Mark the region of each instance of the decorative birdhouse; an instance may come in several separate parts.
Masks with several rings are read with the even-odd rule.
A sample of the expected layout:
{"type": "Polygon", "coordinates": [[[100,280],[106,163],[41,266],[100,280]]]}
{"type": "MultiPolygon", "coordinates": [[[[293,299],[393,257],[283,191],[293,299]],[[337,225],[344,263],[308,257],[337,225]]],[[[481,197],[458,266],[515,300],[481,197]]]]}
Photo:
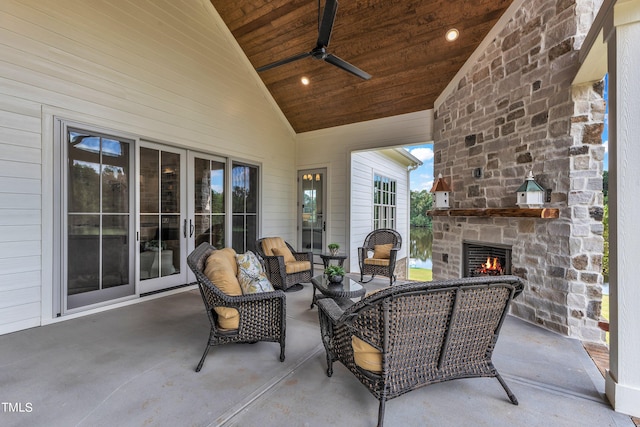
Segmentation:
{"type": "Polygon", "coordinates": [[[449,208],[449,200],[451,191],[451,187],[449,185],[444,179],[440,173],[437,179],[434,184],[430,192],[435,194],[434,208],[449,208]]]}
{"type": "Polygon", "coordinates": [[[535,181],[532,171],[529,171],[524,182],[517,190],[517,205],[521,208],[539,208],[543,206],[544,200],[544,194],[545,190],[535,181]]]}

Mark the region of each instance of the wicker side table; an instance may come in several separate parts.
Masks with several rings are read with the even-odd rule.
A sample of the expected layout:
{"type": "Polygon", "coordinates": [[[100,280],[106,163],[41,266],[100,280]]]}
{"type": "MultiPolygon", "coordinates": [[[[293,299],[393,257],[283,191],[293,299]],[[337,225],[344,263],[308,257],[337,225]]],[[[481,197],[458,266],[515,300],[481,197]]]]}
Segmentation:
{"type": "Polygon", "coordinates": [[[327,297],[335,300],[338,305],[344,308],[352,303],[351,298],[361,298],[366,294],[366,289],[359,283],[345,276],[341,283],[336,284],[330,283],[325,274],[312,277],[311,282],[313,286],[313,296],[310,308],[313,308],[318,299],[327,297]],[[316,294],[316,288],[322,295],[318,296],[316,294]]]}
{"type": "Polygon", "coordinates": [[[341,266],[342,268],[344,261],[347,257],[346,255],[325,253],[323,253],[319,255],[323,261],[323,265],[325,269],[329,266],[331,260],[337,260],[337,265],[341,266]]]}

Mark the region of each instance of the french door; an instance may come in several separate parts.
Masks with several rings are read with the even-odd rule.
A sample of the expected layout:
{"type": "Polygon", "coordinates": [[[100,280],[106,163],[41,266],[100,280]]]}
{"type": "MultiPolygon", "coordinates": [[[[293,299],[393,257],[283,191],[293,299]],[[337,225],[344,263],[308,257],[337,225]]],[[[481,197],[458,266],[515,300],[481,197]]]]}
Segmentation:
{"type": "Polygon", "coordinates": [[[141,140],[139,152],[139,232],[138,236],[140,295],[187,283],[187,270],[186,266],[187,246],[186,202],[188,197],[186,189],[186,151],[141,140]]]}
{"type": "Polygon", "coordinates": [[[326,191],[326,169],[322,168],[320,169],[302,170],[298,172],[299,203],[298,228],[298,240],[303,251],[311,251],[314,255],[314,263],[321,263],[319,256],[325,247],[325,243],[326,219],[325,215],[326,209],[326,199],[325,195],[326,191]]]}
{"type": "MultiPolygon", "coordinates": [[[[226,159],[199,153],[189,152],[188,193],[188,209],[189,217],[187,226],[189,241],[188,253],[202,243],[206,242],[217,248],[225,248],[227,239],[227,224],[228,198],[226,197],[227,165],[226,159]]],[[[190,282],[195,280],[195,276],[190,270],[188,279],[190,282]]]]}

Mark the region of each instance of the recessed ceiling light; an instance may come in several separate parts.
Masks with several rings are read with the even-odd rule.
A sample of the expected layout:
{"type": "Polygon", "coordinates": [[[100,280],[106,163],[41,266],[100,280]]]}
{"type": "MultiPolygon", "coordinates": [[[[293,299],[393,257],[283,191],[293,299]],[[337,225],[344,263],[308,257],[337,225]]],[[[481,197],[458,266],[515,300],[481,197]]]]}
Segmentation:
{"type": "Polygon", "coordinates": [[[458,37],[459,36],[459,32],[457,29],[453,28],[447,31],[445,36],[446,40],[450,42],[455,41],[458,37]]]}
{"type": "Polygon", "coordinates": [[[310,80],[306,77],[302,77],[301,79],[301,83],[304,85],[308,85],[310,82],[310,80]]]}

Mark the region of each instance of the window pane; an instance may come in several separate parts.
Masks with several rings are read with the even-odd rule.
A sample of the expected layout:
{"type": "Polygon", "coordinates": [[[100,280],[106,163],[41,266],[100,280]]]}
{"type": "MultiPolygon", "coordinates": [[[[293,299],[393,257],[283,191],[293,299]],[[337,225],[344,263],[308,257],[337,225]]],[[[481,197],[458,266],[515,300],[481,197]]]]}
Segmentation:
{"type": "Polygon", "coordinates": [[[160,213],[159,202],[159,151],[142,147],[140,149],[140,207],[142,213],[160,213]]]}
{"type": "Polygon", "coordinates": [[[145,279],[154,278],[159,276],[159,255],[156,253],[161,250],[159,239],[159,235],[160,223],[158,215],[140,215],[140,279],[145,279]]]}
{"type": "Polygon", "coordinates": [[[247,181],[246,176],[246,169],[244,166],[240,166],[234,165],[232,171],[232,212],[237,213],[245,213],[245,204],[247,181]]]}
{"type": "Polygon", "coordinates": [[[257,217],[254,215],[248,215],[246,218],[245,243],[246,247],[245,251],[250,251],[255,252],[255,243],[257,239],[257,217]]]}
{"type": "Polygon", "coordinates": [[[102,211],[110,213],[129,213],[129,190],[128,186],[129,174],[129,144],[115,140],[107,139],[102,139],[102,194],[103,198],[102,203],[102,211]]]}
{"type": "Polygon", "coordinates": [[[211,195],[210,191],[211,173],[209,165],[209,160],[196,158],[194,162],[194,187],[195,213],[206,213],[211,212],[211,195]]]}
{"type": "Polygon", "coordinates": [[[195,245],[197,246],[202,243],[206,242],[217,248],[221,248],[225,247],[224,240],[224,236],[225,232],[224,227],[224,215],[216,215],[212,216],[208,215],[196,215],[195,222],[196,220],[195,229],[196,240],[195,245]]]}
{"type": "Polygon", "coordinates": [[[85,292],[94,291],[100,289],[100,215],[68,215],[68,254],[67,265],[68,295],[72,295],[85,292]]]}
{"type": "Polygon", "coordinates": [[[180,166],[180,155],[176,153],[165,152],[163,151],[161,155],[161,212],[166,213],[179,213],[180,188],[179,186],[180,166]]]}
{"type": "Polygon", "coordinates": [[[245,230],[244,215],[233,215],[232,222],[232,248],[238,253],[246,253],[245,242],[244,238],[245,234],[244,232],[245,230]]]}
{"type": "Polygon", "coordinates": [[[179,215],[162,215],[161,220],[161,224],[160,243],[163,250],[160,260],[160,276],[166,276],[180,272],[181,234],[179,215]]]}
{"type": "Polygon", "coordinates": [[[258,203],[258,171],[256,167],[247,167],[248,171],[248,186],[246,194],[247,199],[246,202],[246,213],[257,213],[258,203]]]}
{"type": "Polygon", "coordinates": [[[225,213],[224,183],[225,179],[225,167],[224,163],[212,161],[211,163],[210,176],[210,188],[212,204],[211,209],[211,213],[225,213]]]}
{"type": "Polygon", "coordinates": [[[103,288],[107,288],[127,284],[129,283],[129,260],[128,235],[129,215],[109,215],[103,217],[102,255],[102,278],[103,288]]]}
{"type": "Polygon", "coordinates": [[[100,204],[100,138],[75,132],[69,132],[68,173],[68,212],[99,212],[100,204]]]}

